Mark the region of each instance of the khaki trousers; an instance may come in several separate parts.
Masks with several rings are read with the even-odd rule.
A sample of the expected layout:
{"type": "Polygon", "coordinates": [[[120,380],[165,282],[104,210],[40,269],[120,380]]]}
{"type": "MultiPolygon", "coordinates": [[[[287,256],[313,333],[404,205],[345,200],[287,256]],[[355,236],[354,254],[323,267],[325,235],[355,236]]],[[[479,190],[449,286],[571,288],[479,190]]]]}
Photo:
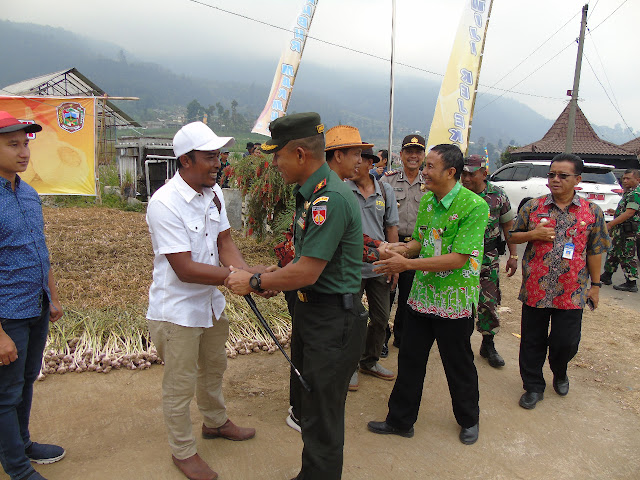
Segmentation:
{"type": "Polygon", "coordinates": [[[218,320],[213,322],[213,326],[208,328],[186,327],[169,322],[148,320],[151,338],[157,349],[159,357],[165,362],[162,389],[164,419],[168,432],[169,443],[174,456],[179,459],[189,458],[197,453],[196,439],[193,433],[190,415],[190,404],[195,392],[198,407],[204,418],[204,423],[207,427],[216,428],[222,426],[227,420],[222,389],[223,374],[227,365],[225,345],[229,331],[229,322],[224,312],[218,320]]]}

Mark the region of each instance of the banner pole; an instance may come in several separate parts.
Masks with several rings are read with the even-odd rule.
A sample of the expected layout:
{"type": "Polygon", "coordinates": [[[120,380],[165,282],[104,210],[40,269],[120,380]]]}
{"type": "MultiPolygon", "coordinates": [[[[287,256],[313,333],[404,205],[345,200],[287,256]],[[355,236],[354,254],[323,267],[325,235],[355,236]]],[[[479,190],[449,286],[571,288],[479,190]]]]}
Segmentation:
{"type": "Polygon", "coordinates": [[[392,0],[392,24],[391,47],[390,79],[390,92],[389,115],[389,127],[388,150],[388,168],[390,171],[393,158],[392,151],[393,124],[394,102],[394,62],[395,40],[395,25],[396,1],[392,0]]]}
{"type": "MultiPolygon", "coordinates": [[[[98,138],[96,142],[94,139],[96,152],[95,157],[94,163],[96,184],[96,189],[97,201],[98,205],[102,205],[101,190],[100,186],[99,171],[99,154],[100,138],[98,138]]],[[[102,123],[101,125],[102,135],[104,135],[104,128],[106,104],[106,98],[102,96],[102,123]]],[[[94,112],[97,108],[97,99],[94,99],[94,112]]],[[[95,132],[95,126],[94,129],[95,132]]]]}

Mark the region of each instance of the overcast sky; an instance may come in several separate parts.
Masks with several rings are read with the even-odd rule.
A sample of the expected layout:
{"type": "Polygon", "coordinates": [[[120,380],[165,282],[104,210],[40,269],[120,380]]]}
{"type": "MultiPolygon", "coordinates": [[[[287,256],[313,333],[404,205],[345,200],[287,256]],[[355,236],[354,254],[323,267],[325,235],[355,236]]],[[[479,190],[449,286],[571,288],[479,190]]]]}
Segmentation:
{"type": "MultiPolygon", "coordinates": [[[[288,36],[286,32],[219,10],[223,9],[285,28],[291,28],[301,0],[161,0],[3,0],[0,18],[18,22],[27,22],[58,27],[120,45],[139,59],[159,60],[165,55],[201,56],[202,62],[211,63],[218,57],[230,54],[248,58],[272,60],[274,69],[288,36]]],[[[483,92],[504,93],[489,86],[521,92],[504,94],[526,104],[546,117],[555,119],[567,103],[566,91],[572,88],[583,0],[494,0],[475,110],[492,108],[483,92]]],[[[611,126],[618,124],[640,130],[640,91],[638,84],[640,68],[636,50],[640,42],[635,34],[640,16],[640,0],[592,0],[589,4],[589,18],[580,86],[580,106],[592,123],[611,126]]],[[[398,65],[395,72],[440,80],[439,74],[444,74],[463,7],[468,0],[397,0],[396,61],[417,67],[422,71],[398,65]]],[[[390,57],[391,0],[317,0],[318,6],[309,34],[313,37],[385,58],[390,57]]],[[[387,79],[389,63],[309,38],[302,60],[336,69],[363,69],[387,79]]],[[[271,70],[261,81],[270,86],[273,74],[271,70]]]]}

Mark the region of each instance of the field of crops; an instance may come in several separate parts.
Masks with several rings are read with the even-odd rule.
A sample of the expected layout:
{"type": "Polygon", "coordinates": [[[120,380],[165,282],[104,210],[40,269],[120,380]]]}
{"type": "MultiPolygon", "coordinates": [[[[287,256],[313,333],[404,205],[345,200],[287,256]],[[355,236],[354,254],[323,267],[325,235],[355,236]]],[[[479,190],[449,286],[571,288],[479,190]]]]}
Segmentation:
{"type": "MultiPolygon", "coordinates": [[[[52,324],[43,362],[42,374],[93,371],[106,373],[115,368],[144,369],[159,361],[149,337],[145,317],[152,274],[153,254],[144,214],[107,208],[60,208],[44,207],[47,241],[52,259],[52,265],[65,315],[59,322],[52,324]]],[[[275,346],[259,324],[244,300],[221,288],[227,299],[227,312],[230,322],[230,335],[227,345],[228,357],[263,351],[274,352],[275,346]]],[[[283,344],[288,344],[290,333],[290,320],[283,297],[282,295],[268,300],[255,297],[261,311],[283,344]]],[[[273,264],[275,260],[269,241],[258,243],[252,238],[246,238],[239,232],[234,234],[234,239],[249,264],[273,264]]]]}

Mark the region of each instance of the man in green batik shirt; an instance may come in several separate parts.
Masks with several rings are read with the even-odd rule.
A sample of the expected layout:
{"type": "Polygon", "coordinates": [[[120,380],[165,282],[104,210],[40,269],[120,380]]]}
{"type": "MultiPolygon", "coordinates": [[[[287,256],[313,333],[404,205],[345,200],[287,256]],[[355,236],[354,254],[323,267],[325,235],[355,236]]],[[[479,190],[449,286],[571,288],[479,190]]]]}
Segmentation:
{"type": "Polygon", "coordinates": [[[638,241],[640,234],[640,171],[633,169],[627,169],[622,178],[622,185],[625,191],[615,211],[610,210],[606,213],[614,214],[614,219],[606,224],[612,238],[612,246],[604,266],[604,272],[601,276],[601,282],[606,285],[611,285],[611,278],[619,263],[625,275],[625,283],[612,287],[617,290],[632,292],[637,292],[638,265],[636,259],[638,241]]]}
{"type": "Polygon", "coordinates": [[[299,407],[299,416],[303,439],[302,468],[296,480],[340,480],[342,471],[343,459],[345,404],[349,380],[356,367],[364,346],[367,314],[358,295],[360,289],[363,242],[360,207],[352,191],[326,163],[324,128],[317,113],[300,113],[278,118],[270,123],[271,138],[260,147],[265,153],[274,153],[273,162],[286,184],[295,184],[296,213],[294,223],[294,260],[281,269],[268,268],[266,273],[252,275],[248,272],[231,268],[232,272],[225,283],[235,294],[244,295],[253,292],[298,290],[298,298],[295,305],[292,326],[291,359],[311,388],[312,392],[304,390],[297,379],[291,382],[292,396],[299,407]]]}
{"type": "Polygon", "coordinates": [[[473,444],[478,440],[479,401],[477,372],[474,363],[470,340],[474,328],[473,309],[477,306],[479,294],[479,275],[483,253],[484,235],[488,220],[489,208],[486,202],[458,182],[463,169],[463,156],[458,146],[442,144],[433,147],[427,156],[423,174],[429,192],[422,197],[411,242],[394,246],[396,250],[405,249],[403,256],[395,252],[390,259],[377,262],[377,272],[387,274],[410,270],[417,270],[408,300],[409,312],[398,357],[397,379],[388,402],[389,410],[385,422],[369,422],[368,427],[373,433],[413,436],[421,398],[429,353],[434,341],[437,341],[451,396],[455,418],[461,427],[459,438],[463,444],[473,444]]]}

